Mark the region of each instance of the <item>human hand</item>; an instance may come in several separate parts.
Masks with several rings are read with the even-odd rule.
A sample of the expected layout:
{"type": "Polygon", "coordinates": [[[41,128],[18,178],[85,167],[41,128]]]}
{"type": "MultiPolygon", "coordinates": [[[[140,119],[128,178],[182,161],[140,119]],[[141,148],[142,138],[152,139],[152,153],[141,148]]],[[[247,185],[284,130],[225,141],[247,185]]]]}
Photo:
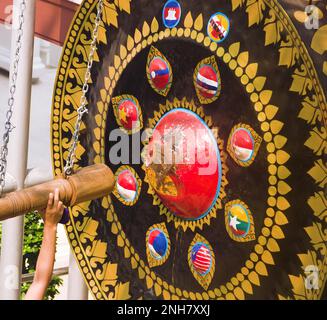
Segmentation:
{"type": "Polygon", "coordinates": [[[63,204],[59,199],[59,189],[55,189],[54,193],[50,193],[49,196],[47,207],[44,214],[42,215],[44,222],[45,226],[55,226],[58,224],[62,217],[64,208],[63,204]]]}

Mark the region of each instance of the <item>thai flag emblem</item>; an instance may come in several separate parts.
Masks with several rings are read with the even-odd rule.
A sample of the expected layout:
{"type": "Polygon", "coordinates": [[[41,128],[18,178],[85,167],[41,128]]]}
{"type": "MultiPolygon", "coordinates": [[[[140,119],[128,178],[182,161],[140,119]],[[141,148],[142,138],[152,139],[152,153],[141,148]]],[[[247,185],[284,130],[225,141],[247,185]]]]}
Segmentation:
{"type": "Polygon", "coordinates": [[[209,99],[215,96],[217,93],[219,85],[218,81],[218,77],[216,72],[211,66],[207,65],[200,67],[199,71],[198,72],[196,81],[196,85],[200,93],[204,98],[208,98],[209,99]]]}
{"type": "Polygon", "coordinates": [[[192,263],[194,268],[200,275],[204,275],[208,273],[210,271],[212,259],[211,253],[209,249],[205,244],[201,243],[197,243],[193,246],[191,255],[192,263]]]}
{"type": "Polygon", "coordinates": [[[177,26],[180,20],[181,16],[181,7],[178,1],[174,0],[169,0],[165,5],[163,11],[163,22],[166,28],[173,28],[177,26]]]}

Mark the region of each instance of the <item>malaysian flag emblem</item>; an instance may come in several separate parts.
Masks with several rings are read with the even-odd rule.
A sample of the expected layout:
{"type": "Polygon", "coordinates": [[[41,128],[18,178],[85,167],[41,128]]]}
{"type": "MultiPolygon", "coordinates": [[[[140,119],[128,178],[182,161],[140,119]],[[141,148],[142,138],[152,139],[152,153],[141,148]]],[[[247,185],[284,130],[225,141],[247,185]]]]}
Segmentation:
{"type": "Polygon", "coordinates": [[[209,249],[205,244],[201,243],[196,243],[193,247],[192,249],[191,256],[192,263],[195,270],[201,275],[205,275],[209,272],[211,267],[212,259],[211,253],[209,249]]]}

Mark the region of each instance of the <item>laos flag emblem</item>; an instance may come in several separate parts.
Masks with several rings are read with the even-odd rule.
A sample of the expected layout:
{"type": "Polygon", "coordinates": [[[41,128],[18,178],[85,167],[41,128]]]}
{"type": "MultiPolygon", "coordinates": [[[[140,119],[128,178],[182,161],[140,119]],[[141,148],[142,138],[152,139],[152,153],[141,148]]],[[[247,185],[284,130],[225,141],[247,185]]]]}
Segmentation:
{"type": "Polygon", "coordinates": [[[166,28],[173,28],[177,26],[180,20],[181,16],[181,7],[178,1],[174,0],[170,0],[166,2],[166,3],[163,10],[163,22],[166,28]]]}

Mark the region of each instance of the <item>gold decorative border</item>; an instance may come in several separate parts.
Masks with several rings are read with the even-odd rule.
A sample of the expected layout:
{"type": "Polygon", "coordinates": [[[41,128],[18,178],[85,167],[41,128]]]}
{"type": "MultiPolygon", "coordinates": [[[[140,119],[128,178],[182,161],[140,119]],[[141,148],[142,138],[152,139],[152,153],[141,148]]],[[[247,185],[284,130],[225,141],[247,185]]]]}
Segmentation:
{"type": "Polygon", "coordinates": [[[215,270],[215,257],[214,252],[210,244],[204,237],[197,233],[191,243],[188,250],[188,261],[189,267],[194,277],[202,287],[206,290],[207,290],[213,278],[215,270]],[[211,254],[211,264],[210,269],[208,273],[204,275],[199,274],[194,268],[192,262],[192,251],[193,247],[198,243],[201,243],[205,245],[209,250],[211,254]]]}
{"type": "Polygon", "coordinates": [[[127,165],[123,165],[115,172],[116,181],[119,181],[117,179],[120,173],[127,170],[131,172],[135,178],[137,184],[136,195],[136,196],[133,201],[128,201],[122,197],[119,193],[117,189],[117,182],[116,182],[115,187],[112,193],[114,194],[117,199],[125,205],[128,206],[134,206],[137,201],[138,201],[141,191],[142,185],[142,181],[139,177],[136,171],[131,167],[127,165]]]}
{"type": "Polygon", "coordinates": [[[239,166],[246,167],[250,166],[254,161],[259,150],[262,140],[262,138],[257,134],[253,128],[246,124],[240,123],[232,128],[231,132],[228,139],[227,146],[227,150],[230,155],[232,158],[239,166]],[[249,131],[254,141],[254,146],[253,153],[250,159],[246,161],[242,161],[237,158],[234,153],[233,149],[231,145],[232,139],[232,137],[236,130],[242,128],[243,128],[249,131]]]}
{"type": "MultiPolygon", "coordinates": [[[[183,219],[170,212],[166,206],[164,205],[154,189],[151,185],[149,180],[146,174],[144,181],[148,183],[148,194],[153,195],[153,205],[159,206],[160,211],[160,215],[166,215],[167,219],[167,222],[173,222],[176,229],[180,227],[185,231],[189,228],[193,231],[198,227],[201,231],[205,224],[210,225],[211,218],[215,218],[217,210],[222,208],[222,200],[226,195],[225,189],[228,182],[226,175],[228,171],[226,164],[226,156],[224,152],[224,147],[223,142],[219,137],[218,127],[213,127],[213,122],[211,116],[206,116],[203,107],[197,107],[192,99],[189,103],[185,97],[181,100],[174,98],[173,102],[166,101],[166,105],[159,105],[159,110],[154,112],[154,118],[149,118],[148,123],[149,129],[154,129],[157,123],[165,113],[177,108],[182,108],[187,109],[195,113],[203,119],[216,138],[217,143],[220,154],[221,166],[221,181],[220,192],[215,203],[208,214],[200,219],[196,220],[191,220],[183,219]]],[[[146,167],[143,163],[142,169],[146,172],[146,167]]],[[[144,140],[143,143],[146,147],[148,140],[144,140]]]]}
{"type": "Polygon", "coordinates": [[[148,261],[150,268],[151,268],[163,265],[167,260],[170,255],[171,246],[169,234],[167,229],[165,223],[161,223],[159,224],[155,224],[149,228],[146,234],[146,253],[148,261]],[[164,256],[162,259],[157,259],[153,257],[148,246],[148,240],[151,232],[156,229],[157,229],[161,231],[165,234],[167,241],[167,248],[166,252],[164,256]]]}
{"type": "Polygon", "coordinates": [[[238,242],[245,242],[252,241],[256,239],[255,232],[254,222],[252,213],[248,206],[242,201],[238,199],[228,202],[225,206],[225,224],[227,232],[232,239],[238,242]],[[230,229],[228,218],[228,216],[230,209],[235,205],[241,205],[247,212],[248,217],[249,219],[250,227],[248,233],[243,237],[239,237],[233,234],[233,233],[230,229]]]}
{"type": "Polygon", "coordinates": [[[140,131],[143,127],[143,116],[141,108],[138,99],[131,95],[125,94],[112,98],[112,104],[116,121],[122,131],[130,135],[131,135],[140,131]],[[134,102],[137,108],[138,122],[136,127],[130,130],[127,129],[123,127],[123,125],[120,120],[118,111],[120,104],[125,100],[130,100],[134,102]]]}
{"type": "Polygon", "coordinates": [[[151,46],[148,56],[147,60],[146,69],[146,73],[148,81],[153,90],[159,94],[165,97],[167,96],[171,88],[173,79],[173,75],[172,68],[169,62],[165,56],[156,48],[153,46],[151,46]],[[156,59],[156,57],[160,58],[165,61],[168,67],[169,71],[169,81],[167,85],[164,89],[160,90],[155,87],[151,78],[150,65],[150,64],[155,57],[156,59]]]}
{"type": "MultiPolygon", "coordinates": [[[[231,0],[233,11],[245,4],[245,10],[248,14],[248,23],[249,27],[255,24],[259,25],[263,22],[263,29],[265,33],[265,46],[274,45],[279,45],[279,66],[283,68],[292,68],[296,63],[300,63],[300,68],[294,68],[292,79],[292,83],[289,89],[290,92],[294,92],[302,97],[301,109],[298,116],[310,126],[314,126],[310,132],[310,136],[304,144],[317,156],[323,157],[327,152],[327,117],[326,98],[311,58],[306,48],[290,18],[280,4],[275,0],[252,1],[248,0],[231,0]],[[281,33],[286,30],[288,34],[286,41],[282,40],[281,33]],[[263,21],[264,14],[265,9],[269,9],[269,16],[263,21]]],[[[304,228],[305,233],[310,236],[312,248],[305,253],[298,254],[302,267],[303,273],[298,276],[292,275],[288,275],[293,288],[293,296],[284,297],[278,294],[278,299],[320,299],[327,281],[327,246],[326,227],[323,223],[315,222],[310,226],[304,228]],[[309,265],[314,265],[319,266],[319,290],[307,290],[305,287],[305,268],[309,265]],[[317,258],[317,248],[321,248],[322,259],[317,258]]],[[[326,185],[327,173],[327,165],[323,163],[322,159],[318,159],[308,173],[314,180],[320,190],[308,199],[307,203],[311,207],[314,219],[316,217],[323,222],[324,212],[327,212],[327,201],[323,189],[326,185]]]]}
{"type": "Polygon", "coordinates": [[[198,98],[201,104],[209,104],[217,100],[220,95],[221,89],[221,78],[218,66],[216,61],[215,56],[211,56],[200,61],[196,67],[194,73],[193,78],[193,82],[196,92],[198,98]],[[207,65],[212,67],[216,73],[217,77],[218,86],[216,94],[211,98],[206,98],[202,96],[200,91],[197,86],[197,78],[199,71],[200,68],[205,65],[207,65]]]}

